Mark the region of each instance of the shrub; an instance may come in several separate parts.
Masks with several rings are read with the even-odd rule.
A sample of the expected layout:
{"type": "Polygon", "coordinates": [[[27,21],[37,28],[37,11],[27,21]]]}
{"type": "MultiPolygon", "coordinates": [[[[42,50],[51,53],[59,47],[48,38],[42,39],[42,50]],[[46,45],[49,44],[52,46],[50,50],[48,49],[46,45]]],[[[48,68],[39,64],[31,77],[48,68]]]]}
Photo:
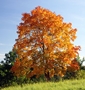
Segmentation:
{"type": "Polygon", "coordinates": [[[85,79],[85,70],[79,70],[77,73],[77,74],[76,78],[79,79],[85,79]]]}

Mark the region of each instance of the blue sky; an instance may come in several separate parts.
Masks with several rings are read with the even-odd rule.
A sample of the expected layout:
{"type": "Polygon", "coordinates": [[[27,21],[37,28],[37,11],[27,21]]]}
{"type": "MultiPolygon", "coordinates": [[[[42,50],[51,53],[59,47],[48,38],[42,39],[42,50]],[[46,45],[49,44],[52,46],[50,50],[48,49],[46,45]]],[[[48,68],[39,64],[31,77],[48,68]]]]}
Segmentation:
{"type": "Polygon", "coordinates": [[[17,37],[17,32],[16,34],[17,28],[17,24],[18,26],[21,21],[22,16],[21,14],[26,12],[28,13],[36,7],[39,6],[41,6],[52,11],[53,13],[54,11],[57,15],[59,14],[64,18],[64,22],[71,22],[73,28],[77,28],[78,32],[77,30],[77,38],[74,43],[76,45],[80,45],[81,47],[81,51],[79,52],[81,57],[84,57],[85,55],[85,41],[84,43],[85,35],[85,0],[1,0],[0,3],[0,60],[3,60],[5,52],[6,53],[7,53],[12,50],[12,48],[15,42],[15,40],[17,37]]]}

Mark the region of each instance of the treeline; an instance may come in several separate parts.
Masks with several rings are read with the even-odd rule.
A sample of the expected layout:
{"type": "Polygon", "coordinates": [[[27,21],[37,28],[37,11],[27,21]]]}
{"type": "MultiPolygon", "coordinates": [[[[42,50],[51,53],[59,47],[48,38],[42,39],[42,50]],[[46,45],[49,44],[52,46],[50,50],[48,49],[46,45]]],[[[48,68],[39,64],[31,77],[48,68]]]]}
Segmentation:
{"type": "Polygon", "coordinates": [[[22,77],[18,77],[14,76],[14,74],[10,71],[14,63],[17,56],[15,52],[11,51],[9,53],[5,54],[5,56],[4,61],[3,59],[0,63],[0,87],[6,87],[12,85],[18,85],[16,84],[20,85],[28,83],[40,82],[49,81],[56,81],[70,79],[81,79],[81,78],[85,79],[85,66],[82,66],[82,65],[85,60],[85,58],[81,59],[80,59],[79,55],[77,58],[78,59],[76,59],[79,64],[80,68],[81,69],[75,72],[70,70],[67,70],[67,71],[64,77],[62,78],[58,76],[55,76],[51,78],[48,77],[50,76],[41,75],[40,77],[36,78],[36,76],[34,76],[30,78],[22,77]]]}

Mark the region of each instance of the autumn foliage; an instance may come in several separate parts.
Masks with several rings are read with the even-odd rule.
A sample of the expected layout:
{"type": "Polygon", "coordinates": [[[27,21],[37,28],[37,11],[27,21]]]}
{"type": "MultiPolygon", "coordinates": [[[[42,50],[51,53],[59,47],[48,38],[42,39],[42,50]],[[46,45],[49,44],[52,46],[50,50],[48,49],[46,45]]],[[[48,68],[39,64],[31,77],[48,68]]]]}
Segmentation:
{"type": "Polygon", "coordinates": [[[18,32],[17,30],[18,35],[18,39],[16,39],[16,44],[15,42],[14,49],[15,49],[18,56],[15,61],[14,65],[11,70],[15,75],[19,77],[20,76],[25,76],[29,78],[35,75],[38,77],[41,75],[49,75],[49,77],[53,77],[55,75],[62,76],[66,73],[68,66],[70,66],[74,67],[74,70],[78,70],[79,68],[78,64],[75,64],[78,66],[73,65],[73,60],[77,57],[78,53],[78,50],[81,48],[78,46],[74,46],[73,42],[76,38],[76,32],[77,30],[72,28],[72,27],[71,23],[67,23],[63,22],[63,17],[52,12],[47,9],[42,8],[42,7],[39,6],[37,7],[29,13],[24,13],[22,19],[22,21],[18,27],[18,32]]]}

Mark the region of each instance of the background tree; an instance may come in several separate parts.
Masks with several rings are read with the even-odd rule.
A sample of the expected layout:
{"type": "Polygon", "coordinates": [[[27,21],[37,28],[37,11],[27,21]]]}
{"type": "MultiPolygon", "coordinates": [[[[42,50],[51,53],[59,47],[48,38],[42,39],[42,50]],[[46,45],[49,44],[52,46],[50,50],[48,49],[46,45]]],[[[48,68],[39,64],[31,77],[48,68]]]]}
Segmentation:
{"type": "Polygon", "coordinates": [[[82,59],[78,56],[77,59],[76,57],[78,64],[79,62],[80,69],[84,69],[85,71],[85,64],[84,66],[85,58],[84,56],[82,59]]]}
{"type": "Polygon", "coordinates": [[[14,77],[13,73],[9,70],[12,68],[12,67],[15,61],[15,59],[17,56],[15,52],[13,51],[8,52],[10,53],[5,54],[5,57],[3,61],[1,61],[0,66],[0,86],[7,86],[12,84],[14,77]]]}
{"type": "Polygon", "coordinates": [[[61,76],[65,76],[64,75],[67,70],[68,66],[72,65],[72,61],[77,57],[78,53],[78,50],[81,48],[78,46],[74,46],[73,42],[76,38],[76,32],[77,30],[72,28],[72,27],[71,23],[67,23],[63,22],[63,17],[59,16],[61,15],[56,15],[56,14],[50,11],[39,6],[37,7],[29,13],[24,13],[22,19],[22,21],[18,27],[18,32],[17,30],[18,35],[18,39],[16,39],[16,44],[15,42],[14,49],[15,49],[18,56],[15,61],[14,65],[11,70],[15,75],[19,77],[21,76],[25,76],[29,78],[34,76],[39,77],[40,75],[44,75],[49,78],[53,77],[55,75],[63,77],[61,76]]]}

